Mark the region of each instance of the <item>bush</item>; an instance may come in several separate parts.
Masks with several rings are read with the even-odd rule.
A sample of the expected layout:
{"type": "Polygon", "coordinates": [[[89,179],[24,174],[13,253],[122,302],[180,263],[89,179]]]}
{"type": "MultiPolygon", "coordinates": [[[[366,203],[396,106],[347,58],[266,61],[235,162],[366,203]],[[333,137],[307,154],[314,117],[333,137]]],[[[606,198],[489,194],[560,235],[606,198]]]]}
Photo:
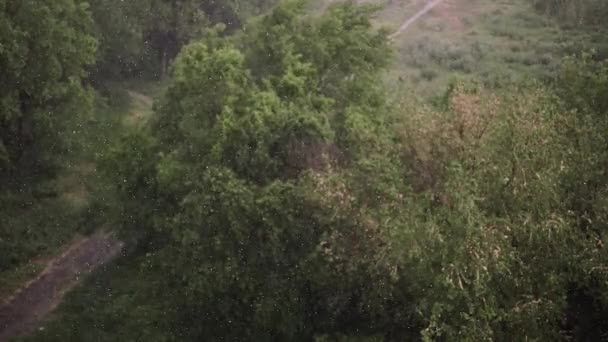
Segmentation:
{"type": "Polygon", "coordinates": [[[427,81],[431,81],[437,77],[438,75],[436,71],[431,69],[423,69],[420,73],[420,77],[425,80],[427,81]]]}

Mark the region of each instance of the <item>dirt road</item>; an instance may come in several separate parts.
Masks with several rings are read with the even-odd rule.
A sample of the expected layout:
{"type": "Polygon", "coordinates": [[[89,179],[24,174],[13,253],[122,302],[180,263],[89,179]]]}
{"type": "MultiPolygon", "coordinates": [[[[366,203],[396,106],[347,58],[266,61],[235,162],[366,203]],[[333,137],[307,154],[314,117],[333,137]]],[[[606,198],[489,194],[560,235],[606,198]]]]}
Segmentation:
{"type": "Polygon", "coordinates": [[[442,2],[444,0],[429,0],[423,8],[418,12],[403,23],[397,31],[390,35],[390,38],[393,39],[400,34],[405,31],[414,23],[424,15],[442,2]]]}
{"type": "Polygon", "coordinates": [[[61,255],[50,262],[45,269],[38,277],[27,284],[4,304],[0,308],[0,341],[7,341],[10,337],[26,334],[37,328],[43,318],[55,308],[61,301],[64,295],[76,285],[83,276],[96,269],[119,254],[123,247],[123,243],[114,238],[109,232],[98,232],[90,236],[76,241],[61,255]]]}

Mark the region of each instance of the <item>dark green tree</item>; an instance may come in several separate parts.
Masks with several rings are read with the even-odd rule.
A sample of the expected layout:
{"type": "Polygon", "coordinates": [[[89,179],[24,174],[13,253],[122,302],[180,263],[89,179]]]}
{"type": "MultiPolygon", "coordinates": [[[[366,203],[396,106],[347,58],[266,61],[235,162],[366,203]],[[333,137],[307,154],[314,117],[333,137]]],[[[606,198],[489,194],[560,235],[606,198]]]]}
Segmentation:
{"type": "Polygon", "coordinates": [[[87,111],[87,93],[80,82],[87,76],[86,69],[94,60],[96,42],[91,33],[91,19],[86,2],[70,0],[50,1],[24,1],[2,0],[0,4],[0,68],[2,72],[0,79],[0,169],[3,174],[10,173],[17,174],[32,171],[32,166],[37,165],[42,167],[53,158],[51,152],[60,151],[63,147],[62,142],[69,138],[69,133],[63,130],[64,124],[70,118],[87,111]]]}
{"type": "MultiPolygon", "coordinates": [[[[159,253],[172,262],[161,268],[170,275],[163,286],[174,289],[171,310],[176,313],[181,338],[198,339],[308,340],[320,333],[350,332],[347,326],[364,317],[380,314],[382,305],[367,299],[385,292],[373,287],[389,278],[389,273],[376,270],[367,275],[365,268],[376,269],[374,255],[383,246],[380,235],[364,242],[372,225],[358,208],[335,207],[330,186],[320,174],[356,159],[346,160],[336,135],[364,135],[366,120],[367,109],[385,102],[378,90],[381,70],[389,64],[387,33],[374,31],[369,21],[371,9],[347,4],[334,7],[322,18],[303,17],[301,3],[290,2],[280,6],[267,16],[254,23],[237,42],[242,50],[217,37],[189,45],[180,54],[173,67],[171,84],[151,124],[152,146],[134,138],[113,152],[109,169],[121,179],[119,187],[128,210],[121,213],[127,235],[156,239],[162,235],[166,245],[159,253]],[[341,234],[358,243],[359,259],[348,260],[347,242],[340,239],[341,234]],[[265,64],[273,70],[260,70],[265,64]],[[358,116],[359,124],[349,122],[358,116]],[[341,283],[336,289],[329,284],[341,283]]],[[[340,176],[326,181],[340,187],[340,176]]]]}
{"type": "Polygon", "coordinates": [[[94,75],[96,79],[131,77],[164,77],[170,64],[184,45],[196,38],[200,38],[202,31],[211,25],[222,24],[228,33],[238,27],[251,15],[261,13],[268,5],[253,6],[259,10],[252,9],[250,3],[245,5],[233,0],[135,0],[131,1],[111,0],[98,0],[92,2],[92,11],[95,23],[97,37],[100,42],[99,56],[94,75]]]}

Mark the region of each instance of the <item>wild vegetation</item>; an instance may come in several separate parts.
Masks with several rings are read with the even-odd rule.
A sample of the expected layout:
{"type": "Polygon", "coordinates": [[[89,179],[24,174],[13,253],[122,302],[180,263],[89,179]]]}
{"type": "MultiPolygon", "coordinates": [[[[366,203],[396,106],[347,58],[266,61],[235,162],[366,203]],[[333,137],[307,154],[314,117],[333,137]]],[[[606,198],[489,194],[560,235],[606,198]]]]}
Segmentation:
{"type": "MultiPolygon", "coordinates": [[[[0,1],[0,106],[0,237],[0,271],[10,270],[50,246],[56,248],[72,236],[76,229],[74,209],[61,200],[53,199],[54,187],[47,181],[58,166],[65,162],[64,152],[73,148],[71,136],[78,130],[79,121],[85,119],[91,108],[91,93],[82,83],[86,75],[87,67],[93,63],[96,42],[90,33],[92,24],[86,6],[69,0],[33,2],[0,1]]],[[[12,276],[2,274],[2,283],[9,282],[12,276]]]]}
{"type": "Polygon", "coordinates": [[[95,24],[96,37],[100,43],[98,51],[98,61],[93,76],[100,80],[127,78],[136,76],[151,79],[165,76],[170,63],[176,56],[182,47],[190,41],[201,36],[203,28],[213,24],[220,24],[228,30],[238,29],[247,18],[268,8],[273,4],[274,0],[245,1],[239,0],[212,1],[192,0],[179,1],[175,0],[136,0],[132,1],[114,0],[91,1],[91,11],[95,24]]]}
{"type": "Polygon", "coordinates": [[[124,255],[83,282],[36,333],[19,340],[281,341],[522,340],[608,340],[608,255],[605,245],[608,222],[608,63],[601,1],[447,1],[400,35],[390,35],[399,22],[421,6],[421,2],[323,2],[155,1],[24,1],[0,0],[0,51],[0,76],[2,170],[0,246],[0,269],[14,287],[39,257],[53,252],[74,234],[109,226],[127,245],[124,255]],[[74,181],[87,188],[80,202],[70,189],[74,181]],[[156,97],[151,110],[149,98],[137,91],[156,97]]]}
{"type": "Polygon", "coordinates": [[[546,14],[553,16],[563,21],[567,25],[577,26],[588,25],[595,25],[595,26],[603,24],[606,14],[608,14],[608,4],[599,0],[581,0],[577,1],[571,0],[549,0],[545,1],[535,0],[533,2],[535,7],[546,14]]]}

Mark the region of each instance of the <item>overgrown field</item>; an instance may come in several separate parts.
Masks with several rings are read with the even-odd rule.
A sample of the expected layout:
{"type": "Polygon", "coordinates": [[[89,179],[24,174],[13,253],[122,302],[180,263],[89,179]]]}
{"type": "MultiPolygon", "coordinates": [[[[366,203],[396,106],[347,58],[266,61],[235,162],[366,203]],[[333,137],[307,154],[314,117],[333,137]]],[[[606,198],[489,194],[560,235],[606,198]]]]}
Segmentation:
{"type": "MultiPolygon", "coordinates": [[[[608,57],[608,43],[605,37],[606,33],[596,26],[582,27],[562,19],[545,16],[535,10],[531,0],[445,0],[417,21],[401,34],[393,37],[393,44],[396,54],[393,66],[386,76],[390,85],[401,90],[405,88],[427,98],[440,95],[453,80],[471,80],[492,88],[528,79],[547,80],[552,78],[562,57],[594,49],[598,58],[608,57]]],[[[365,0],[358,3],[377,6],[381,9],[374,18],[375,25],[388,29],[391,33],[397,31],[402,24],[425,6],[427,0],[365,0]]],[[[317,11],[328,7],[333,1],[317,0],[310,5],[317,11]]]]}

